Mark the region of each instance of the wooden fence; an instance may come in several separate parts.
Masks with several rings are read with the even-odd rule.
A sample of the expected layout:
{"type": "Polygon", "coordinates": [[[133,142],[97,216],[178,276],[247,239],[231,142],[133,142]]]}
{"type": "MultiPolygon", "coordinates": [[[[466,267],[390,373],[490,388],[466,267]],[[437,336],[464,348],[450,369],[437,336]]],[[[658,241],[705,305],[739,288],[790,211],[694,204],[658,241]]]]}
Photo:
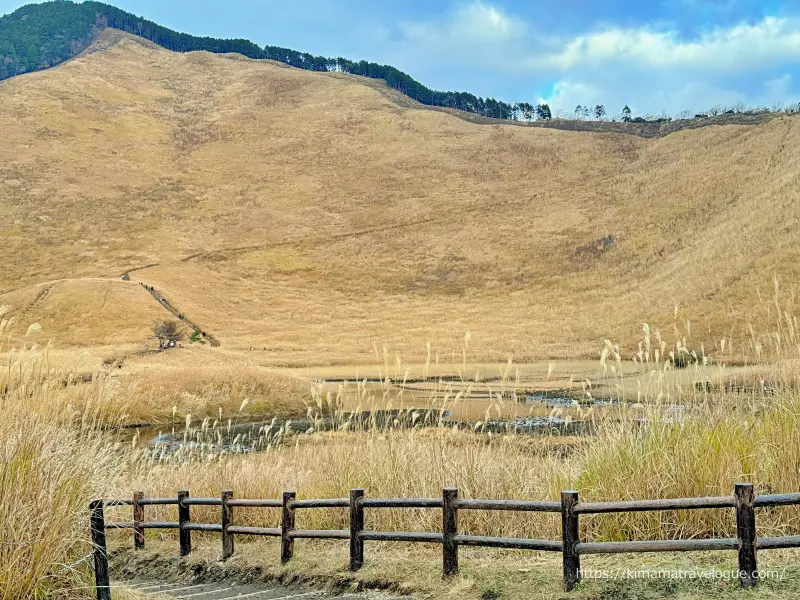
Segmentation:
{"type": "Polygon", "coordinates": [[[135,549],[145,547],[145,529],[175,529],[179,531],[180,555],[186,557],[192,550],[191,531],[221,533],[223,561],[234,554],[234,536],[271,536],[281,539],[281,559],[284,563],[292,558],[296,539],[338,539],[350,541],[350,570],[358,570],[364,564],[364,542],[413,542],[442,544],[442,572],[446,578],[458,573],[458,550],[460,546],[471,546],[558,552],[562,554],[564,589],[570,592],[580,579],[580,555],[640,552],[738,550],[739,579],[742,587],[756,586],[758,579],[756,550],[800,547],[800,535],[766,538],[756,537],[756,508],[795,505],[800,505],[800,493],[755,495],[752,484],[736,484],[733,496],[609,502],[579,502],[577,491],[562,491],[560,501],[496,500],[460,499],[456,488],[444,488],[441,498],[366,498],[362,489],[351,489],[349,498],[296,500],[295,492],[286,491],[281,499],[237,499],[231,491],[224,491],[219,498],[196,498],[181,490],[174,498],[147,498],[139,491],[129,500],[96,500],[91,503],[91,529],[95,551],[94,560],[98,600],[110,600],[110,593],[105,534],[107,529],[132,529],[135,549]],[[737,537],[731,538],[609,542],[584,542],[579,539],[579,515],[644,511],[712,509],[733,508],[736,514],[737,537]],[[561,541],[465,535],[458,533],[458,513],[465,510],[514,511],[560,513],[562,525],[561,541]],[[384,532],[363,530],[365,509],[405,509],[438,509],[442,511],[442,528],[440,532],[384,532]],[[349,508],[349,530],[304,530],[295,528],[295,511],[310,508],[349,508]],[[234,525],[234,511],[247,508],[275,508],[282,510],[281,527],[247,527],[234,525]],[[145,506],[176,505],[178,520],[173,522],[149,522],[145,520],[145,506]],[[191,519],[190,506],[220,506],[220,524],[193,523],[191,519]],[[104,506],[132,506],[132,521],[105,523],[104,506]]]}

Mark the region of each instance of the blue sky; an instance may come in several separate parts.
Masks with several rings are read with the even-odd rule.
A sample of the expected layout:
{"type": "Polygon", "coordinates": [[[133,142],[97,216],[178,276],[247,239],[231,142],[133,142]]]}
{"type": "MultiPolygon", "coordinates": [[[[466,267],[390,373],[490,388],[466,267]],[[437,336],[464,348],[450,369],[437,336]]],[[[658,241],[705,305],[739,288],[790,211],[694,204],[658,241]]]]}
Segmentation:
{"type": "MultiPolygon", "coordinates": [[[[247,38],[257,43],[284,46],[321,55],[363,59],[394,65],[435,89],[462,90],[509,101],[548,101],[552,107],[571,113],[577,104],[605,104],[611,115],[628,103],[636,114],[703,110],[715,104],[771,105],[800,102],[800,0],[605,0],[575,0],[563,2],[530,0],[328,0],[118,0],[113,4],[177,30],[198,35],[247,38]]],[[[15,0],[0,0],[0,13],[7,13],[25,3],[15,0]]]]}

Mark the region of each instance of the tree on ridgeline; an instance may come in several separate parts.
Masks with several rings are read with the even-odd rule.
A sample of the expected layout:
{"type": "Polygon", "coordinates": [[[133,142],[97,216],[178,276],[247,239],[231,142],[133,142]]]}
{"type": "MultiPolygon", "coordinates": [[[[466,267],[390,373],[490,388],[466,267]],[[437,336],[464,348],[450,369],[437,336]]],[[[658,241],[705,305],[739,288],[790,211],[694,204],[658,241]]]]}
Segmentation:
{"type": "Polygon", "coordinates": [[[538,119],[543,120],[550,120],[552,117],[551,109],[547,103],[537,104],[536,110],[536,114],[538,119]]]}
{"type": "Polygon", "coordinates": [[[523,117],[525,121],[532,121],[535,116],[535,107],[531,103],[525,102],[522,105],[522,111],[523,117]]]}
{"type": "Polygon", "coordinates": [[[628,105],[625,105],[625,106],[622,111],[622,121],[625,122],[630,122],[632,119],[632,112],[628,105]]]}
{"type": "MultiPolygon", "coordinates": [[[[513,104],[491,98],[483,98],[467,92],[440,91],[429,88],[395,67],[364,61],[353,61],[342,57],[330,58],[270,45],[262,47],[246,39],[225,39],[195,36],[175,31],[111,5],[92,0],[77,3],[70,0],[55,0],[24,6],[0,18],[0,80],[54,66],[82,52],[104,28],[109,27],[143,37],[166,49],[177,52],[206,51],[214,53],[238,53],[253,59],[273,60],[304,70],[322,72],[339,72],[381,80],[389,87],[424,105],[455,109],[491,118],[530,121],[534,119],[552,120],[554,114],[546,103],[534,105],[524,102],[513,104]]],[[[606,116],[605,108],[599,104],[592,109],[589,104],[577,105],[571,115],[576,119],[590,120],[592,113],[601,122],[606,116]]],[[[708,111],[709,115],[755,112],[740,103],[728,108],[716,106],[708,111]]],[[[652,117],[635,117],[623,110],[621,118],[627,122],[650,122],[652,117]]],[[[775,103],[773,111],[798,112],[797,103],[786,107],[775,103]]],[[[668,119],[664,116],[653,118],[662,123],[668,119]]],[[[559,111],[558,116],[566,116],[559,111]]]]}
{"type": "Polygon", "coordinates": [[[451,108],[499,119],[511,119],[515,117],[514,105],[491,98],[483,99],[470,93],[432,90],[394,67],[365,61],[353,61],[343,58],[329,58],[280,47],[268,45],[262,48],[246,39],[224,39],[194,36],[177,32],[113,6],[92,0],[88,0],[79,4],[68,0],[57,1],[28,5],[0,18],[0,80],[17,75],[54,66],[85,50],[91,41],[103,28],[110,27],[143,37],[169,50],[178,52],[205,51],[216,53],[239,53],[250,58],[274,60],[301,69],[324,72],[334,71],[383,80],[387,86],[425,105],[451,108]]]}
{"type": "Polygon", "coordinates": [[[594,114],[598,121],[604,120],[603,119],[606,114],[606,110],[604,106],[600,104],[597,104],[594,110],[594,114]]]}

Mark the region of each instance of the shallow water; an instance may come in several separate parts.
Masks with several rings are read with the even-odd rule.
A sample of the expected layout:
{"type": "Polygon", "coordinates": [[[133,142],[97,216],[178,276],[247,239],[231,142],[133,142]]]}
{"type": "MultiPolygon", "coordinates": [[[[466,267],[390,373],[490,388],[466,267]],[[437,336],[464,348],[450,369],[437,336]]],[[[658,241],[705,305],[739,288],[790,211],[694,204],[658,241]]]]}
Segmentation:
{"type": "Polygon", "coordinates": [[[573,407],[579,404],[575,398],[564,395],[551,394],[543,392],[536,392],[525,394],[524,399],[524,404],[538,404],[553,407],[573,407]]]}
{"type": "Polygon", "coordinates": [[[495,434],[540,435],[544,434],[567,435],[577,435],[588,431],[590,423],[554,416],[520,417],[482,421],[477,423],[448,420],[452,415],[448,410],[424,409],[409,409],[405,410],[385,410],[341,414],[334,423],[329,419],[311,419],[227,422],[168,430],[149,427],[126,433],[129,440],[135,435],[143,448],[162,459],[181,454],[187,455],[238,454],[264,451],[283,444],[288,437],[324,431],[382,431],[394,429],[453,427],[478,433],[495,434]]]}
{"type": "MultiPolygon", "coordinates": [[[[481,434],[546,435],[591,435],[596,427],[596,419],[617,419],[624,416],[634,422],[646,422],[646,416],[637,412],[643,408],[635,403],[605,399],[590,399],[580,402],[574,397],[556,391],[552,392],[530,392],[514,395],[512,405],[527,407],[528,414],[503,414],[493,418],[467,420],[449,410],[437,408],[378,409],[367,411],[337,413],[334,418],[326,417],[294,419],[205,421],[195,426],[168,429],[151,427],[138,429],[135,434],[128,431],[120,437],[128,442],[134,434],[141,447],[159,460],[182,455],[197,455],[205,457],[222,454],[238,454],[265,451],[284,444],[289,437],[327,431],[378,431],[398,429],[447,427],[468,430],[481,434]]],[[[676,404],[663,407],[662,419],[666,422],[678,422],[686,418],[686,407],[676,404]]]]}

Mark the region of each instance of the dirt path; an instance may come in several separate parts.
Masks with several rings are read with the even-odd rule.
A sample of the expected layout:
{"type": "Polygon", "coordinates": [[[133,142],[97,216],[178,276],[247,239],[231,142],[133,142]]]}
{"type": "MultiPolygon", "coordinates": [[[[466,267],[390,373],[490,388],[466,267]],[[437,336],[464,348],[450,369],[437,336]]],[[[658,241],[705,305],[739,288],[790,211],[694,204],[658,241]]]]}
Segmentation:
{"type": "MultiPolygon", "coordinates": [[[[225,248],[200,252],[185,257],[177,261],[182,263],[192,261],[198,258],[213,258],[234,256],[254,251],[283,247],[305,245],[317,243],[313,240],[303,239],[291,239],[277,242],[225,248]]],[[[331,243],[354,237],[357,237],[394,230],[398,230],[437,223],[448,223],[453,220],[449,217],[429,218],[402,223],[369,228],[326,236],[323,241],[331,243]]],[[[477,209],[466,209],[461,211],[460,215],[477,212],[477,209]]]]}
{"type": "MultiPolygon", "coordinates": [[[[193,329],[200,331],[203,339],[208,341],[212,347],[219,347],[220,343],[216,338],[180,311],[173,305],[157,290],[153,286],[149,286],[142,282],[138,283],[166,310],[193,329]]],[[[123,277],[130,276],[126,272],[123,277]]]]}
{"type": "MultiPolygon", "coordinates": [[[[221,342],[201,326],[187,316],[165,298],[161,292],[143,282],[139,282],[140,286],[146,290],[163,308],[192,328],[201,332],[203,339],[208,341],[212,347],[219,347],[221,342]]],[[[79,277],[74,278],[55,280],[39,284],[42,288],[31,302],[21,310],[20,316],[25,316],[49,296],[54,287],[69,281],[85,281],[118,282],[118,278],[106,277],[79,277]]],[[[131,282],[130,276],[132,272],[143,270],[157,265],[153,264],[129,270],[122,274],[122,281],[131,282]]],[[[8,291],[0,294],[0,299],[19,290],[20,289],[8,291]]],[[[107,290],[101,306],[104,305],[108,294],[107,290]]]]}
{"type": "Polygon", "coordinates": [[[275,583],[240,584],[229,582],[204,583],[178,582],[169,583],[154,581],[140,581],[132,583],[122,582],[116,583],[147,597],[166,599],[193,598],[200,600],[224,600],[236,598],[251,598],[255,600],[268,600],[272,599],[297,600],[399,600],[382,592],[366,592],[341,594],[328,592],[297,585],[285,586],[275,583]]]}

